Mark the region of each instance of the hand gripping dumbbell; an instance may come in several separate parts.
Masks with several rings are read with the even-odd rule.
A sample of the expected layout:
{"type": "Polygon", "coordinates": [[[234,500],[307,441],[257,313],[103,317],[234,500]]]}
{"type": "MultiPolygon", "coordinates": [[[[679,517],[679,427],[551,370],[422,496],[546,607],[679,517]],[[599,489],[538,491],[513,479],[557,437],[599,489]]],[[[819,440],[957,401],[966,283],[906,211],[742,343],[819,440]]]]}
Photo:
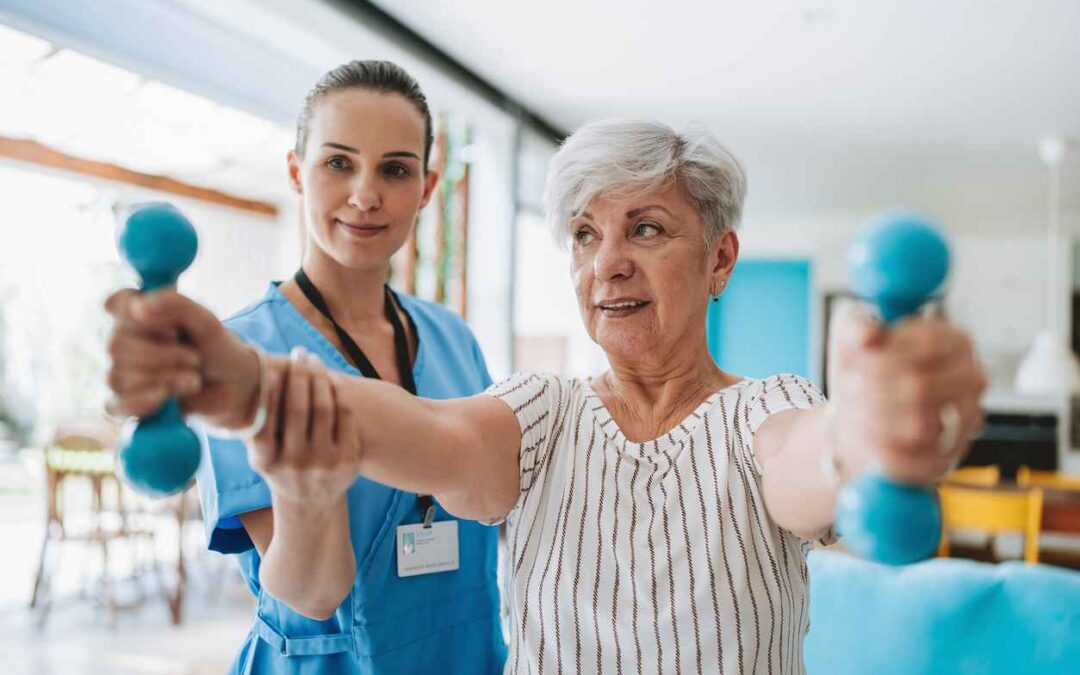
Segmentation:
{"type": "MultiPolygon", "coordinates": [[[[183,421],[179,401],[171,396],[154,414],[140,419],[119,452],[119,465],[122,475],[135,489],[153,496],[165,496],[185,490],[193,478],[200,462],[201,450],[199,438],[183,421]]],[[[119,249],[122,256],[141,277],[141,291],[148,292],[175,285],[178,277],[194,260],[197,249],[197,237],[193,225],[175,207],[166,203],[152,203],[137,206],[127,219],[119,237],[119,249]]]]}
{"type": "MultiPolygon", "coordinates": [[[[850,249],[848,259],[851,279],[856,293],[865,300],[874,304],[886,326],[915,312],[939,290],[949,270],[949,251],[945,239],[935,225],[920,217],[908,214],[890,214],[871,224],[850,249]]],[[[941,535],[941,511],[936,492],[932,486],[908,485],[893,482],[876,470],[871,470],[844,486],[838,498],[835,525],[847,548],[861,557],[878,562],[895,565],[909,564],[931,557],[938,547],[941,535]]]]}

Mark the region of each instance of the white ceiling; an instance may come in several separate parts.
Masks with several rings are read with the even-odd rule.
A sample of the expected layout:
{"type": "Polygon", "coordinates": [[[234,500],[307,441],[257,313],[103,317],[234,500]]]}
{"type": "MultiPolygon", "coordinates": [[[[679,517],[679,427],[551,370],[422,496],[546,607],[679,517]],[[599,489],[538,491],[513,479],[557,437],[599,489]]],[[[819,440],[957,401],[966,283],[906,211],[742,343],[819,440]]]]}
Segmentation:
{"type": "MultiPolygon", "coordinates": [[[[677,124],[692,119],[704,121],[742,156],[751,174],[751,205],[759,210],[858,209],[900,202],[944,214],[963,213],[978,219],[1044,210],[1045,174],[1035,150],[1039,138],[1052,133],[1080,138],[1080,0],[1026,0],[1021,2],[965,0],[762,2],[649,2],[645,0],[552,0],[529,3],[482,0],[449,4],[418,0],[375,0],[386,11],[545,118],[570,131],[591,118],[628,115],[657,117],[677,124]]],[[[1080,157],[1074,152],[1066,172],[1066,207],[1080,207],[1080,157]]]]}
{"type": "Polygon", "coordinates": [[[0,107],[0,135],[37,140],[52,148],[79,157],[108,162],[141,172],[163,175],[248,198],[283,203],[290,193],[285,179],[284,158],[292,142],[292,130],[67,49],[58,49],[48,42],[0,25],[0,89],[5,95],[5,104],[0,107]],[[79,114],[72,115],[74,101],[79,114]]]}

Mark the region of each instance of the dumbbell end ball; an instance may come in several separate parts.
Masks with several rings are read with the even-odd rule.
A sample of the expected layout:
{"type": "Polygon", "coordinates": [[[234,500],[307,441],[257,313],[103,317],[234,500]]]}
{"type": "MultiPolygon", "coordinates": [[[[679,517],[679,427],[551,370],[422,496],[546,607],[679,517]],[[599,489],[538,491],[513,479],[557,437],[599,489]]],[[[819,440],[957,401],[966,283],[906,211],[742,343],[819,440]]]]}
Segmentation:
{"type": "Polygon", "coordinates": [[[869,474],[851,482],[840,493],[836,513],[836,526],[846,548],[862,558],[890,565],[905,565],[932,557],[939,546],[941,535],[941,508],[935,493],[931,488],[895,483],[878,474],[869,474]]]}
{"type": "Polygon", "coordinates": [[[201,459],[201,444],[196,434],[188,427],[175,419],[165,419],[173,416],[160,414],[141,421],[134,429],[119,455],[119,472],[131,486],[140,492],[157,498],[181,492],[189,486],[195,475],[201,459]]]}

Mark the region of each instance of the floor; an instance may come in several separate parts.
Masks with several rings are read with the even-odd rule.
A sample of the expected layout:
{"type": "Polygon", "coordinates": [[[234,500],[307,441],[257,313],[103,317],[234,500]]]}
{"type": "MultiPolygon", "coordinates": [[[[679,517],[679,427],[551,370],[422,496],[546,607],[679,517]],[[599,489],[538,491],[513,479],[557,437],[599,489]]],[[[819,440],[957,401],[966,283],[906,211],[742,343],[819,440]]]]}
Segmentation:
{"type": "MultiPolygon", "coordinates": [[[[166,566],[162,575],[146,574],[133,581],[123,566],[123,551],[113,556],[114,595],[125,607],[111,618],[99,601],[100,558],[97,552],[78,542],[67,543],[58,553],[51,608],[43,624],[41,613],[28,607],[43,534],[44,502],[33,458],[0,458],[0,627],[0,671],[5,675],[205,675],[225,673],[249,630],[254,604],[233,560],[204,551],[198,526],[187,529],[185,547],[190,559],[183,625],[173,626],[161,588],[174,582],[166,566]]],[[[168,551],[176,551],[176,527],[164,519],[156,550],[167,563],[168,551]]]]}

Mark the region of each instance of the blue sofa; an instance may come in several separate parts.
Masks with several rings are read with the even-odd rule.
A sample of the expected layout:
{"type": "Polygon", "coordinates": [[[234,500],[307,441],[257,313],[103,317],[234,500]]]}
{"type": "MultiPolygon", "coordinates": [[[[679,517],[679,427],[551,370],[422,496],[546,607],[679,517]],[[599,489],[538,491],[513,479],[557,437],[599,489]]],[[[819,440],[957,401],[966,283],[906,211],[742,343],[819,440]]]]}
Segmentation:
{"type": "Polygon", "coordinates": [[[808,675],[1027,675],[1080,675],[1080,573],[1059,568],[1010,562],[993,565],[964,560],[938,559],[907,567],[895,568],[869,563],[835,551],[813,551],[810,556],[810,629],[804,645],[808,675]]]}

